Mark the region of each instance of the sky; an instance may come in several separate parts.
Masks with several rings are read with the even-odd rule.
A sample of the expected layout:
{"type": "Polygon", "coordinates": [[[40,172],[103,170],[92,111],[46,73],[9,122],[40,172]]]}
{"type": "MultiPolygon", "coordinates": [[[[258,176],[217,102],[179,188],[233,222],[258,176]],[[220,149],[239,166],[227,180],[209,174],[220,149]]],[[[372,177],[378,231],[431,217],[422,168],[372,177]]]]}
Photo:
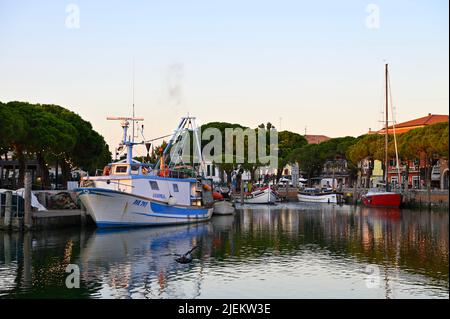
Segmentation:
{"type": "Polygon", "coordinates": [[[57,104],[68,108],[92,123],[93,127],[104,136],[111,149],[120,142],[121,134],[119,123],[105,120],[107,116],[128,116],[132,115],[133,89],[136,116],[144,116],[144,136],[149,139],[171,133],[181,117],[187,114],[197,117],[199,124],[215,121],[238,123],[251,127],[271,121],[278,129],[310,134],[321,134],[333,137],[350,135],[357,136],[382,127],[384,64],[389,63],[393,102],[396,123],[432,114],[448,114],[449,98],[449,2],[445,0],[407,0],[385,1],[370,0],[268,1],[260,0],[194,1],[181,0],[149,1],[100,1],[0,0],[0,101],[7,102],[13,100],[57,104]]]}

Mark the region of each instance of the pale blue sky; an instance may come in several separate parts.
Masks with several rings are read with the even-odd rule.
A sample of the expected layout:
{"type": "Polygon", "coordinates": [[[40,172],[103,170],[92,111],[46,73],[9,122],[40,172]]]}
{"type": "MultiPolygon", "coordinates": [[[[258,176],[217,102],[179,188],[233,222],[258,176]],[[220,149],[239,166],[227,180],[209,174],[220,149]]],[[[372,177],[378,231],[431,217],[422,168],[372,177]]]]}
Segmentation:
{"type": "Polygon", "coordinates": [[[136,114],[145,117],[146,138],[170,133],[180,117],[188,112],[198,117],[202,123],[213,121],[237,122],[253,127],[268,120],[281,128],[303,133],[306,125],[309,134],[324,134],[332,137],[365,133],[370,128],[380,128],[380,111],[382,106],[383,70],[384,58],[390,63],[393,95],[398,123],[429,113],[448,114],[449,92],[448,0],[344,1],[187,1],[11,1],[0,0],[0,101],[18,100],[66,106],[90,121],[112,147],[119,143],[121,132],[116,123],[106,122],[106,116],[131,114],[133,58],[136,66],[135,85],[136,114]],[[80,29],[66,28],[66,5],[75,3],[80,10],[80,29]],[[378,5],[380,12],[379,29],[366,28],[366,6],[371,3],[378,5]]]}

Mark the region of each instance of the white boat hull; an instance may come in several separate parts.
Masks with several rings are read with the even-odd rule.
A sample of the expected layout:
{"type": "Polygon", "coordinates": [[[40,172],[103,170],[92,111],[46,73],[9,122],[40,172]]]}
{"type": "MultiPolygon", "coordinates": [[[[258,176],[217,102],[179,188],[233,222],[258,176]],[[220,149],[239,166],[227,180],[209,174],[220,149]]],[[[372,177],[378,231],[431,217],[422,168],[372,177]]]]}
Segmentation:
{"type": "Polygon", "coordinates": [[[329,194],[298,194],[298,200],[301,202],[307,202],[326,203],[336,203],[340,202],[339,197],[339,195],[335,193],[331,193],[329,194]]]}
{"type": "Polygon", "coordinates": [[[231,215],[235,212],[235,208],[234,208],[232,203],[227,201],[218,201],[214,203],[213,208],[214,206],[213,214],[216,215],[231,215]]]}
{"type": "Polygon", "coordinates": [[[164,202],[156,201],[152,199],[123,192],[97,188],[85,188],[77,190],[78,195],[83,204],[96,223],[98,227],[146,226],[179,224],[200,222],[210,220],[214,208],[174,205],[170,205],[164,202]]]}
{"type": "MultiPolygon", "coordinates": [[[[270,189],[268,188],[264,190],[252,192],[248,197],[248,195],[244,197],[244,203],[247,204],[273,204],[276,202],[277,198],[276,194],[270,189]]],[[[240,204],[241,200],[239,196],[234,200],[240,204]]]]}

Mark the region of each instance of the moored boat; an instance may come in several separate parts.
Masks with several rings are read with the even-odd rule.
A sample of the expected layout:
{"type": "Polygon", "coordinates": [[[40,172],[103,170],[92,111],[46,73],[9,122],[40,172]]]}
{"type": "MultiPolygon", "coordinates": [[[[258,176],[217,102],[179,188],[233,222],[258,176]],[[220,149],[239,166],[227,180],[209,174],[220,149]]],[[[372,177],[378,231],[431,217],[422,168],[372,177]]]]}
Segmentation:
{"type": "MultiPolygon", "coordinates": [[[[243,200],[245,204],[274,204],[277,200],[278,197],[274,190],[269,187],[265,187],[261,189],[258,189],[249,193],[244,194],[244,196],[243,200]]],[[[235,198],[235,202],[236,202],[240,203],[241,199],[239,194],[236,194],[235,198]]]]}
{"type": "Polygon", "coordinates": [[[233,203],[223,200],[219,200],[221,201],[216,201],[213,206],[213,215],[230,215],[234,214],[235,210],[233,203]]]}
{"type": "Polygon", "coordinates": [[[305,189],[304,191],[298,192],[298,200],[301,202],[305,202],[326,203],[341,203],[343,199],[342,194],[334,192],[322,192],[319,190],[313,189],[305,189]]]}
{"type": "MultiPolygon", "coordinates": [[[[388,151],[389,117],[388,118],[389,110],[389,81],[388,64],[385,64],[385,128],[384,133],[385,137],[384,164],[384,176],[385,190],[379,191],[370,191],[361,198],[364,205],[371,207],[400,207],[402,199],[401,194],[394,192],[390,191],[390,186],[388,182],[388,166],[389,158],[388,151]]],[[[398,164],[399,163],[396,140],[395,129],[395,121],[392,126],[394,135],[395,148],[397,168],[398,180],[401,180],[400,171],[398,164]]]]}
{"type": "Polygon", "coordinates": [[[133,145],[140,144],[127,139],[127,131],[129,124],[128,120],[137,120],[133,118],[111,118],[122,120],[122,125],[124,132],[122,145],[127,146],[127,159],[109,165],[102,176],[87,177],[83,178],[80,188],[76,189],[77,194],[98,227],[147,226],[178,224],[206,221],[211,218],[213,210],[213,203],[211,181],[203,178],[195,173],[187,174],[186,170],[178,171],[165,164],[165,156],[174,142],[178,140],[185,128],[194,118],[184,117],[181,121],[156,166],[160,169],[152,168],[147,164],[141,163],[132,159],[132,151],[133,145]]]}
{"type": "Polygon", "coordinates": [[[399,207],[401,204],[401,198],[402,200],[401,194],[393,192],[389,192],[383,191],[382,192],[376,191],[370,191],[361,197],[363,204],[369,207],[399,207]]]}

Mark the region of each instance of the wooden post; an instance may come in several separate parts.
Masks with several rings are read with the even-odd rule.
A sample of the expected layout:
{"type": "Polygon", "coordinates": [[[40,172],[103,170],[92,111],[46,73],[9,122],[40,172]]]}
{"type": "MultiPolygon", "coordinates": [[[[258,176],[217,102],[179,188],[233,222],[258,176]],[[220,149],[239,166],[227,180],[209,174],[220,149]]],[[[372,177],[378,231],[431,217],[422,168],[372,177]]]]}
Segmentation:
{"type": "Polygon", "coordinates": [[[244,203],[244,184],[243,184],[244,182],[241,176],[240,196],[241,198],[240,197],[241,201],[241,205],[245,204],[244,203]]]}
{"type": "Polygon", "coordinates": [[[5,194],[5,211],[4,222],[4,226],[8,228],[11,226],[12,205],[12,191],[6,191],[5,194]]]}
{"type": "Polygon", "coordinates": [[[25,174],[25,178],[24,203],[24,226],[29,229],[32,227],[32,222],[31,195],[31,176],[30,172],[26,172],[25,174]]]}

